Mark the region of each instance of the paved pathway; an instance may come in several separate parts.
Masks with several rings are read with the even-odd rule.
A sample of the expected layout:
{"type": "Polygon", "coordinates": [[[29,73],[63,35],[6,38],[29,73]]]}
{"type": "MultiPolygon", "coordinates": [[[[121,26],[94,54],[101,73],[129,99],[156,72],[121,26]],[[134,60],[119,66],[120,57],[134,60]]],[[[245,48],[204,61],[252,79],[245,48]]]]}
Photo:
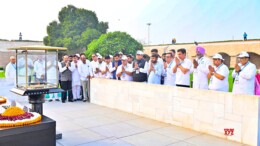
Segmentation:
{"type": "MultiPolygon", "coordinates": [[[[146,146],[164,146],[168,145],[171,146],[241,146],[242,144],[237,143],[193,131],[152,120],[116,110],[89,103],[77,102],[64,104],[60,102],[44,102],[44,114],[52,118],[57,121],[57,130],[63,134],[63,138],[56,142],[57,146],[129,146],[133,145],[146,146]]],[[[20,102],[22,104],[29,106],[28,102],[26,97],[18,96],[9,92],[8,87],[0,86],[0,95],[5,96],[20,102]]]]}

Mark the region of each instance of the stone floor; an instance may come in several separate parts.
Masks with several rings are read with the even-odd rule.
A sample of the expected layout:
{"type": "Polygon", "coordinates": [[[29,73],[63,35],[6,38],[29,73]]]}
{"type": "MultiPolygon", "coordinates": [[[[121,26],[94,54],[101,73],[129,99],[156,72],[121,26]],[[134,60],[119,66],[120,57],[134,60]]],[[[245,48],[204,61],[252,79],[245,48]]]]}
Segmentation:
{"type": "MultiPolygon", "coordinates": [[[[242,144],[221,139],[216,137],[193,131],[168,124],[152,120],[116,110],[89,103],[77,102],[72,103],[50,102],[46,102],[44,105],[44,114],[52,118],[57,121],[57,130],[62,133],[62,139],[56,142],[57,146],[111,146],[109,145],[118,146],[128,146],[132,145],[147,146],[223,146],[241,146],[242,144]]],[[[0,95],[5,96],[12,100],[16,100],[22,104],[29,106],[28,102],[26,97],[18,96],[12,93],[10,93],[7,87],[0,87],[0,95]]]]}

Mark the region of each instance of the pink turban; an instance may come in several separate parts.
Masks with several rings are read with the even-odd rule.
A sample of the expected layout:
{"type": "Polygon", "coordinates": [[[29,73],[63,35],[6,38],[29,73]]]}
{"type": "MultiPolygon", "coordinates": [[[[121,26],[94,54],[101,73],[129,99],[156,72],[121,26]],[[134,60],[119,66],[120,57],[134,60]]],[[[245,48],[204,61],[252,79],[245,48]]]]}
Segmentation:
{"type": "Polygon", "coordinates": [[[204,55],[205,53],[205,49],[203,47],[199,46],[197,46],[196,49],[196,51],[200,52],[200,54],[204,55]]]}

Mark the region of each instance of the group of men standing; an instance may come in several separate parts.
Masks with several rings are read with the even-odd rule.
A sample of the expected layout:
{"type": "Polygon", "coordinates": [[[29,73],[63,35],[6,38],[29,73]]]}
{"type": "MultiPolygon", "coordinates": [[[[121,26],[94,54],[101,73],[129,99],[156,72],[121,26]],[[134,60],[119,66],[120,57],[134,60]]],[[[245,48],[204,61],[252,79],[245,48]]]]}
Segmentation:
{"type": "MultiPolygon", "coordinates": [[[[117,53],[113,56],[109,55],[103,57],[98,53],[92,54],[92,61],[89,61],[86,57],[84,53],[80,54],[76,54],[72,56],[64,55],[61,62],[58,63],[58,67],[60,74],[60,87],[67,92],[62,92],[62,102],[65,103],[68,97],[68,102],[73,102],[77,100],[83,100],[83,102],[89,101],[88,91],[90,83],[88,82],[93,78],[101,78],[139,82],[146,82],[150,84],[159,84],[183,87],[191,87],[190,74],[193,73],[193,80],[192,87],[198,89],[214,90],[228,92],[229,88],[228,77],[229,73],[229,69],[224,63],[224,58],[218,53],[212,57],[213,62],[205,56],[205,49],[200,46],[196,46],[196,58],[192,62],[187,56],[186,49],[182,48],[177,50],[177,52],[173,49],[163,55],[163,58],[160,57],[157,49],[151,49],[151,57],[149,61],[144,60],[144,53],[140,50],[136,52],[135,60],[131,54],[127,55],[123,55],[121,52],[117,53]]],[[[237,93],[254,94],[254,85],[256,70],[256,66],[248,60],[250,59],[248,52],[241,52],[238,57],[239,62],[237,63],[231,77],[234,77],[233,93],[237,93]]],[[[6,68],[6,78],[14,77],[16,68],[15,63],[15,58],[10,56],[10,62],[6,68]]]]}
{"type": "MultiPolygon", "coordinates": [[[[103,57],[98,53],[92,54],[92,61],[87,60],[85,54],[77,54],[73,56],[69,56],[67,55],[63,56],[63,61],[59,63],[60,80],[60,84],[62,89],[68,92],[68,101],[71,102],[78,100],[83,96],[83,103],[90,100],[88,95],[89,85],[89,80],[93,78],[102,78],[120,80],[130,81],[145,82],[147,81],[147,70],[145,67],[147,63],[143,58],[143,51],[137,51],[136,58],[136,62],[133,61],[134,57],[130,54],[128,55],[124,55],[120,52],[115,54],[114,56],[108,55],[103,57]],[[79,94],[82,92],[82,95],[79,94]]],[[[67,93],[63,91],[62,96],[62,100],[63,104],[66,101],[67,93]]]]}
{"type": "MultiPolygon", "coordinates": [[[[229,83],[228,79],[229,73],[229,69],[224,63],[224,58],[218,53],[212,57],[213,63],[210,59],[205,56],[205,49],[200,46],[196,46],[196,58],[192,61],[187,58],[185,49],[178,49],[176,58],[174,50],[170,50],[165,56],[164,63],[159,57],[157,49],[152,49],[151,52],[152,54],[148,69],[148,83],[158,84],[162,84],[161,80],[164,78],[164,85],[168,85],[184,87],[191,87],[190,74],[193,73],[193,81],[192,86],[193,88],[229,92],[229,83]]],[[[239,94],[247,94],[254,95],[255,85],[255,76],[257,72],[255,64],[249,61],[250,57],[248,53],[243,51],[238,56],[238,62],[235,67],[234,71],[232,72],[232,76],[234,79],[233,88],[232,92],[239,94]]]]}

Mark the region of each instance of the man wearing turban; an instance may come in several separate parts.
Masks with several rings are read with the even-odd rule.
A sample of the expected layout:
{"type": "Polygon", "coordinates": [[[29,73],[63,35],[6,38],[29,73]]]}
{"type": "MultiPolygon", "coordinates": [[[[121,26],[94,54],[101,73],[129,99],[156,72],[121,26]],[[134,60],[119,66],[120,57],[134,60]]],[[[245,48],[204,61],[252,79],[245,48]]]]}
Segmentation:
{"type": "Polygon", "coordinates": [[[208,68],[208,66],[212,64],[209,58],[205,57],[205,49],[201,46],[196,46],[196,54],[197,58],[193,60],[193,88],[200,89],[208,89],[208,80],[207,75],[209,71],[208,68]]]}

